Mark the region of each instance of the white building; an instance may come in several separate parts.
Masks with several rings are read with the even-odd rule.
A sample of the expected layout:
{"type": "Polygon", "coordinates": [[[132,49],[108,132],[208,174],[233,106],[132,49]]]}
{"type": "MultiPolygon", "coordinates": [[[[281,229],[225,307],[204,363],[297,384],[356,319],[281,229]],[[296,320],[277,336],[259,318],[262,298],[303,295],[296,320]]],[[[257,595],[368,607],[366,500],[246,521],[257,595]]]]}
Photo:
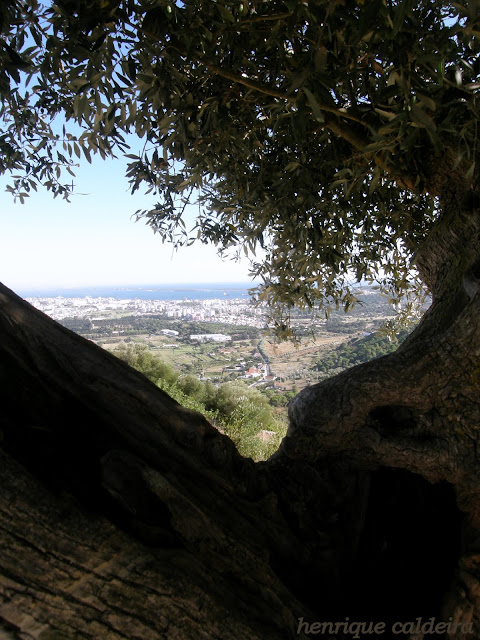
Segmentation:
{"type": "Polygon", "coordinates": [[[222,334],[194,334],[190,335],[190,339],[202,342],[207,341],[222,342],[231,341],[232,337],[222,334]]]}
{"type": "Polygon", "coordinates": [[[161,333],[168,336],[178,336],[179,334],[179,332],[173,330],[165,329],[160,331],[162,332],[161,333]]]}

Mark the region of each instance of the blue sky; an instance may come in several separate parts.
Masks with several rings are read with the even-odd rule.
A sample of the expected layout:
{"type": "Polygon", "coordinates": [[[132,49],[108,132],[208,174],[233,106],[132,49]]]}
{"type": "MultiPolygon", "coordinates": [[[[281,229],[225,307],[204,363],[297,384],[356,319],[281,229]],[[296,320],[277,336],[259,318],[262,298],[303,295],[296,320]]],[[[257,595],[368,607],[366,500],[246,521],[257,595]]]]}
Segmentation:
{"type": "Polygon", "coordinates": [[[141,221],[136,222],[132,215],[138,209],[150,208],[155,203],[155,195],[130,195],[124,171],[124,159],[116,161],[93,158],[92,164],[83,161],[75,179],[76,191],[84,195],[76,195],[68,203],[39,188],[37,193],[33,192],[23,205],[13,199],[4,189],[9,180],[4,176],[0,178],[0,281],[10,288],[53,286],[65,287],[119,284],[151,284],[193,282],[250,282],[247,260],[240,263],[219,258],[214,247],[196,244],[175,251],[141,221]]]}

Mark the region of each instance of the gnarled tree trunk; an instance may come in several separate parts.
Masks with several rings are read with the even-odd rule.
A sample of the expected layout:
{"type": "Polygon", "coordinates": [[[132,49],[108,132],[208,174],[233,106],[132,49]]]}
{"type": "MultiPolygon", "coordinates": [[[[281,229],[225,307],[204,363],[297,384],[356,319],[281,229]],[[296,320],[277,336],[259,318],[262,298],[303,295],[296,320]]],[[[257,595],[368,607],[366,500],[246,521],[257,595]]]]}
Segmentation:
{"type": "MultiPolygon", "coordinates": [[[[480,561],[480,482],[477,468],[480,362],[480,212],[453,198],[416,259],[433,295],[433,305],[415,331],[394,354],[359,366],[301,392],[290,408],[291,427],[278,453],[266,463],[256,464],[239,456],[232,443],[198,415],[183,408],[124,363],[48,319],[4,287],[0,288],[0,376],[2,449],[0,511],[0,638],[75,638],[291,638],[308,636],[314,621],[374,620],[387,625],[377,637],[388,638],[392,623],[420,619],[450,622],[446,637],[465,637],[465,631],[480,635],[480,588],[477,565],[480,561]]],[[[330,637],[354,637],[341,626],[330,637]]]]}
{"type": "MultiPolygon", "coordinates": [[[[334,468],[344,480],[361,476],[358,502],[354,504],[347,492],[344,500],[339,499],[338,517],[343,519],[347,547],[341,557],[346,562],[338,592],[342,612],[393,620],[415,620],[418,616],[466,624],[462,629],[451,624],[449,637],[465,637],[465,631],[480,635],[480,584],[478,579],[480,512],[477,447],[480,418],[480,211],[468,207],[465,201],[452,197],[446,204],[444,214],[415,258],[420,272],[432,291],[433,303],[420,324],[395,353],[351,369],[334,378],[302,391],[290,408],[291,429],[271,465],[308,464],[327,479],[334,468]]],[[[313,525],[308,503],[299,507],[308,515],[306,529],[313,525]]]]}
{"type": "Polygon", "coordinates": [[[266,473],[238,454],[233,444],[196,413],[183,408],[136,371],[92,343],[68,331],[2,287],[0,291],[0,325],[1,337],[0,384],[2,396],[1,428],[3,457],[0,503],[0,599],[0,624],[17,638],[74,638],[285,638],[294,632],[296,618],[304,609],[276,575],[270,564],[270,554],[284,555],[294,548],[299,559],[304,553],[280,512],[266,473]]]}

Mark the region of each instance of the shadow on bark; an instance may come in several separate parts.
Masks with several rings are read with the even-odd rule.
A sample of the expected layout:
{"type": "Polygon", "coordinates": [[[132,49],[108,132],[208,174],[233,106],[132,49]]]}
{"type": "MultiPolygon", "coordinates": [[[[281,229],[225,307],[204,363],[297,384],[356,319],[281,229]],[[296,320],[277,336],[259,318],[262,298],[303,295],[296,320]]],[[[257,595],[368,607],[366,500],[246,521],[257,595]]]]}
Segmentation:
{"type": "Polygon", "coordinates": [[[461,553],[463,517],[456,504],[454,488],[445,482],[430,484],[418,475],[402,470],[383,468],[373,472],[370,477],[370,486],[364,524],[350,576],[346,580],[346,595],[343,610],[344,615],[384,620],[389,622],[414,620],[418,617],[440,619],[445,596],[452,583],[461,553]]]}
{"type": "Polygon", "coordinates": [[[422,341],[408,340],[397,353],[353,369],[301,393],[291,407],[291,427],[278,453],[264,464],[241,458],[232,443],[197,414],[181,407],[142,376],[111,355],[55,323],[1,286],[0,303],[2,413],[0,417],[4,466],[0,511],[3,554],[0,558],[0,621],[6,631],[43,640],[66,638],[166,638],[277,639],[301,637],[298,621],[379,620],[388,623],[430,616],[478,624],[478,486],[475,448],[466,424],[460,432],[452,428],[460,411],[474,420],[478,413],[477,399],[464,382],[471,371],[467,357],[453,369],[451,350],[471,343],[478,332],[475,305],[463,303],[461,330],[449,330],[448,339],[433,346],[428,323],[435,323],[435,308],[419,332],[422,341]],[[461,402],[448,380],[463,382],[461,402]],[[49,490],[30,478],[33,472],[49,490]]]}

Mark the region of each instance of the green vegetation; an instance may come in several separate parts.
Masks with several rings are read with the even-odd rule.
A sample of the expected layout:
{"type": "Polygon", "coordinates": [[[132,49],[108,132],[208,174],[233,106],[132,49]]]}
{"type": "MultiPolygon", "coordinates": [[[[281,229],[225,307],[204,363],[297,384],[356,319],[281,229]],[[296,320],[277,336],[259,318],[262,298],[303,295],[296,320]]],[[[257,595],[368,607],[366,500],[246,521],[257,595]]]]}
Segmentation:
{"type": "Polygon", "coordinates": [[[150,210],[136,212],[157,234],[176,245],[211,242],[223,251],[243,249],[253,259],[252,270],[262,283],[259,294],[270,303],[281,334],[288,333],[288,315],[292,308],[337,305],[349,308],[357,300],[350,280],[378,280],[397,299],[417,290],[411,260],[438,217],[437,201],[446,175],[467,191],[478,178],[478,62],[480,17],[476,2],[373,0],[366,2],[207,2],[196,0],[146,2],[142,0],[37,3],[5,0],[1,20],[0,79],[2,125],[0,173],[13,173],[12,193],[22,201],[39,182],[54,193],[69,197],[76,160],[97,153],[105,159],[122,152],[128,160],[127,174],[133,193],[143,186],[155,199],[150,210]],[[194,225],[182,219],[189,203],[200,205],[194,225]],[[65,122],[61,136],[53,122],[65,122]],[[144,140],[130,144],[132,132],[144,140]]]}
{"type": "Polygon", "coordinates": [[[125,336],[134,336],[142,333],[149,334],[154,334],[164,329],[176,330],[186,341],[190,335],[206,333],[220,333],[231,336],[236,340],[246,340],[259,339],[263,334],[263,330],[247,325],[237,325],[215,322],[189,321],[183,320],[173,320],[161,314],[153,315],[127,315],[119,317],[96,319],[94,323],[89,319],[76,317],[62,319],[62,324],[72,330],[95,339],[99,339],[111,336],[115,332],[120,333],[125,336]]]}
{"type": "MultiPolygon", "coordinates": [[[[469,212],[478,209],[479,40],[480,14],[478,3],[467,0],[395,0],[294,2],[156,1],[58,0],[51,2],[4,0],[1,11],[0,86],[0,173],[13,176],[8,190],[22,202],[40,183],[55,195],[70,196],[76,159],[98,153],[103,159],[122,154],[128,159],[127,174],[133,193],[143,186],[155,199],[150,210],[135,212],[162,238],[177,246],[208,241],[227,254],[242,250],[252,259],[252,273],[261,283],[257,296],[269,303],[279,337],[291,336],[291,312],[353,307],[359,300],[353,282],[378,281],[394,302],[413,296],[401,312],[422,311],[417,299],[423,287],[419,275],[433,289],[437,265],[425,258],[425,244],[443,211],[449,216],[453,200],[469,212]],[[190,204],[198,204],[195,222],[185,221],[190,204]]],[[[333,318],[325,330],[333,335],[373,329],[360,317],[349,325],[333,318]]],[[[344,364],[363,358],[353,349],[341,354],[344,364]]],[[[98,331],[129,335],[119,324],[98,331]]],[[[308,332],[308,318],[300,330],[308,332]]],[[[198,349],[202,359],[212,357],[198,349]]]]}
{"type": "Polygon", "coordinates": [[[160,358],[152,354],[144,344],[122,344],[113,353],[143,374],[183,406],[202,413],[208,420],[232,439],[242,455],[258,460],[265,459],[276,450],[286,430],[286,424],[278,415],[274,415],[267,397],[257,390],[250,388],[241,381],[230,382],[216,387],[209,381],[202,382],[192,375],[181,376],[160,358]]]}
{"type": "Polygon", "coordinates": [[[395,351],[399,344],[405,339],[407,332],[403,331],[398,336],[396,340],[389,335],[378,333],[371,334],[361,338],[354,338],[323,354],[311,368],[324,374],[324,377],[329,377],[338,373],[343,370],[348,368],[387,354],[395,351]]]}
{"type": "Polygon", "coordinates": [[[153,356],[144,345],[120,345],[114,353],[132,367],[144,374],[147,378],[156,383],[159,379],[163,379],[168,383],[176,382],[177,375],[173,368],[166,364],[160,359],[153,356]]]}
{"type": "MultiPolygon", "coordinates": [[[[113,312],[111,317],[92,320],[88,318],[64,318],[62,324],[95,341],[109,350],[125,350],[126,345],[142,345],[142,361],[135,366],[145,372],[151,365],[145,360],[153,355],[160,357],[153,359],[167,365],[176,381],[171,393],[182,403],[195,399],[202,404],[201,410],[210,406],[204,389],[237,380],[252,366],[257,366],[262,360],[270,364],[274,380],[259,383],[255,387],[268,401],[274,416],[284,423],[286,419],[286,407],[299,389],[335,374],[349,366],[386,353],[394,348],[395,342],[390,343],[386,337],[380,338],[379,330],[386,321],[390,321],[394,312],[389,305],[385,296],[366,286],[358,293],[360,303],[346,314],[341,311],[333,311],[329,317],[312,323],[311,314],[295,309],[291,313],[297,337],[297,342],[280,342],[272,335],[266,336],[265,330],[255,327],[168,317],[164,313],[120,316],[113,312]],[[233,339],[227,343],[199,343],[190,339],[191,334],[212,332],[230,335],[233,339]],[[179,334],[175,336],[161,334],[163,329],[175,330],[179,334]],[[376,334],[363,340],[361,335],[366,331],[376,334]]],[[[154,380],[163,376],[161,371],[151,376],[154,380]]],[[[128,358],[132,360],[132,350],[128,358]]]]}

